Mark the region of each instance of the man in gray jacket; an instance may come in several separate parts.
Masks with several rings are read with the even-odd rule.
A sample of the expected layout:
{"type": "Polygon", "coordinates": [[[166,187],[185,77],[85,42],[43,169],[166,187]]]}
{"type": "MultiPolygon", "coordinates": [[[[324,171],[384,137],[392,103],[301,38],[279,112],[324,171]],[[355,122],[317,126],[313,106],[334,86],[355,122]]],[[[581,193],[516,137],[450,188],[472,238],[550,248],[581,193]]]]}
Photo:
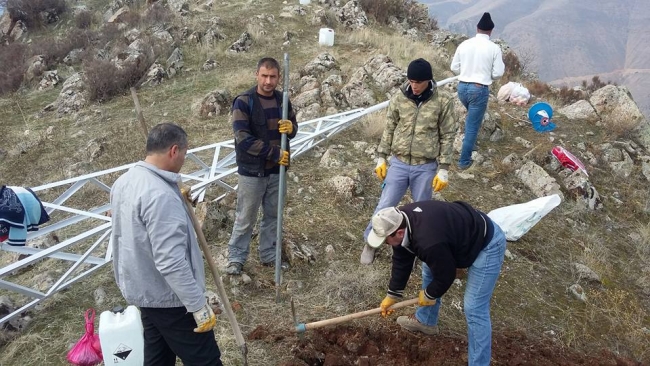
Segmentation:
{"type": "Polygon", "coordinates": [[[145,160],[139,162],[116,180],[111,190],[112,229],[111,242],[113,246],[114,272],[117,284],[127,302],[140,308],[144,332],[144,365],[175,365],[177,356],[187,365],[221,365],[220,352],[212,329],[216,323],[216,318],[204,295],[205,289],[205,277],[203,260],[189,215],[177,184],[180,180],[179,172],[184,162],[188,145],[186,132],[176,124],[162,123],[152,128],[147,139],[145,160]]]}

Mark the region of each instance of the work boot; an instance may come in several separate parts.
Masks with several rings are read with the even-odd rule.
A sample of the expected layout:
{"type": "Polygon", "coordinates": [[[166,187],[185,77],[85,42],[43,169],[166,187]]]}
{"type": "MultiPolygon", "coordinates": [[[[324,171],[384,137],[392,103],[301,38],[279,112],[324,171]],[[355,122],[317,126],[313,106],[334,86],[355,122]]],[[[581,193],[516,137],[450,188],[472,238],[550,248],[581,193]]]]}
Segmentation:
{"type": "Polygon", "coordinates": [[[407,316],[399,316],[397,319],[397,323],[403,328],[412,332],[421,332],[428,335],[434,335],[439,333],[437,325],[430,326],[420,323],[414,315],[407,316]]]}
{"type": "Polygon", "coordinates": [[[373,263],[375,254],[375,248],[371,247],[367,244],[365,244],[360,259],[360,263],[363,264],[369,265],[373,263]]]}
{"type": "MultiPolygon", "coordinates": [[[[269,267],[275,267],[275,260],[267,262],[261,262],[262,266],[269,267]]],[[[290,267],[289,263],[283,260],[282,262],[281,260],[281,268],[282,270],[286,270],[290,267]]]]}
{"type": "Polygon", "coordinates": [[[476,168],[474,160],[471,160],[470,164],[466,166],[462,167],[461,166],[457,166],[457,170],[464,173],[468,173],[472,171],[476,168]]]}
{"type": "Polygon", "coordinates": [[[230,263],[229,263],[225,271],[228,275],[238,275],[242,274],[243,264],[236,262],[232,262],[230,263]]]}

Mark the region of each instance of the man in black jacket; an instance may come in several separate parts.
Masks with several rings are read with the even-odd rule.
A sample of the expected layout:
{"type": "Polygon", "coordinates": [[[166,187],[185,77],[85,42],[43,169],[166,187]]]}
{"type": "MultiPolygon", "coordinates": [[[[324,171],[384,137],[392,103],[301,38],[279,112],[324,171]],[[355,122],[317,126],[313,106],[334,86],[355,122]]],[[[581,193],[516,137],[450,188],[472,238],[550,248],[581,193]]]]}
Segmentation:
{"type": "Polygon", "coordinates": [[[422,289],[419,294],[419,307],[414,315],[398,317],[397,321],[404,329],[430,334],[437,334],[438,315],[441,302],[440,298],[451,286],[455,278],[457,268],[469,268],[464,299],[464,307],[468,328],[469,365],[489,365],[491,356],[491,336],[490,301],[503,262],[506,246],[505,236],[499,227],[485,214],[462,202],[420,201],[400,207],[391,207],[380,210],[372,218],[372,230],[368,238],[368,244],[375,248],[385,243],[393,247],[393,263],[388,293],[380,305],[384,318],[394,311],[388,309],[402,297],[416,259],[422,260],[422,289]]]}

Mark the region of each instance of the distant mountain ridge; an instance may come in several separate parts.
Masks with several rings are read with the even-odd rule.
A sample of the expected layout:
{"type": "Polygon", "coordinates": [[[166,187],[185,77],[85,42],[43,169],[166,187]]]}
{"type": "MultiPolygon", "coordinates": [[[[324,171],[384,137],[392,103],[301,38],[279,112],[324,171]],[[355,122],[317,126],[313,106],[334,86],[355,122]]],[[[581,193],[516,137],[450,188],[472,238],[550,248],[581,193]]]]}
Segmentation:
{"type": "Polygon", "coordinates": [[[437,19],[440,27],[473,36],[478,19],[484,11],[489,11],[496,25],[493,37],[503,39],[524,59],[529,59],[533,69],[537,71],[540,79],[556,85],[575,85],[598,74],[603,81],[611,81],[628,87],[646,117],[650,116],[650,32],[647,27],[650,22],[650,1],[645,0],[420,0],[429,6],[430,14],[437,19]]]}

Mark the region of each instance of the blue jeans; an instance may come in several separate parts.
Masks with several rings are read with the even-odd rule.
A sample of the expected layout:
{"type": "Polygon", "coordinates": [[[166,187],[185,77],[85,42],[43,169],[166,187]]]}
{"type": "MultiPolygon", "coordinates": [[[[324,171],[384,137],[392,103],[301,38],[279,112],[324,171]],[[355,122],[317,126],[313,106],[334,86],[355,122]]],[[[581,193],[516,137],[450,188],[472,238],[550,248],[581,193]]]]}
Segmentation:
{"type": "MultiPolygon", "coordinates": [[[[464,311],[466,318],[468,330],[468,365],[473,366],[490,365],[491,353],[491,338],[492,332],[490,314],[490,300],[500,273],[506,248],[506,239],[504,234],[497,224],[494,224],[494,233],[492,239],[479,254],[473,264],[469,267],[464,300],[464,311]]],[[[437,325],[439,309],[442,299],[437,299],[436,305],[419,307],[416,311],[416,319],[425,325],[437,325]]],[[[422,263],[422,288],[425,289],[433,280],[432,272],[427,265],[422,263]]]]}
{"type": "Polygon", "coordinates": [[[272,174],[267,177],[252,177],[240,175],[238,179],[236,216],[231,237],[228,246],[228,259],[229,263],[235,262],[244,264],[248,258],[253,228],[257,220],[258,212],[261,204],[263,213],[259,231],[259,250],[260,261],[264,263],[275,261],[275,243],[277,236],[277,225],[279,178],[279,174],[272,174]]]}
{"type": "Polygon", "coordinates": [[[471,163],[471,157],[484,116],[487,108],[489,95],[489,86],[479,86],[473,83],[460,82],[458,85],[458,96],[461,102],[468,111],[465,123],[465,132],[458,166],[462,168],[468,167],[471,163]]]}
{"type": "MultiPolygon", "coordinates": [[[[414,201],[419,201],[430,200],[432,196],[432,182],[437,170],[438,165],[435,161],[430,163],[419,165],[411,165],[404,163],[397,158],[393,156],[389,160],[389,166],[384,183],[385,183],[380,198],[373,215],[383,208],[396,206],[401,200],[409,187],[414,201]]],[[[370,221],[364,233],[364,241],[367,241],[368,236],[373,227],[370,221]]]]}

